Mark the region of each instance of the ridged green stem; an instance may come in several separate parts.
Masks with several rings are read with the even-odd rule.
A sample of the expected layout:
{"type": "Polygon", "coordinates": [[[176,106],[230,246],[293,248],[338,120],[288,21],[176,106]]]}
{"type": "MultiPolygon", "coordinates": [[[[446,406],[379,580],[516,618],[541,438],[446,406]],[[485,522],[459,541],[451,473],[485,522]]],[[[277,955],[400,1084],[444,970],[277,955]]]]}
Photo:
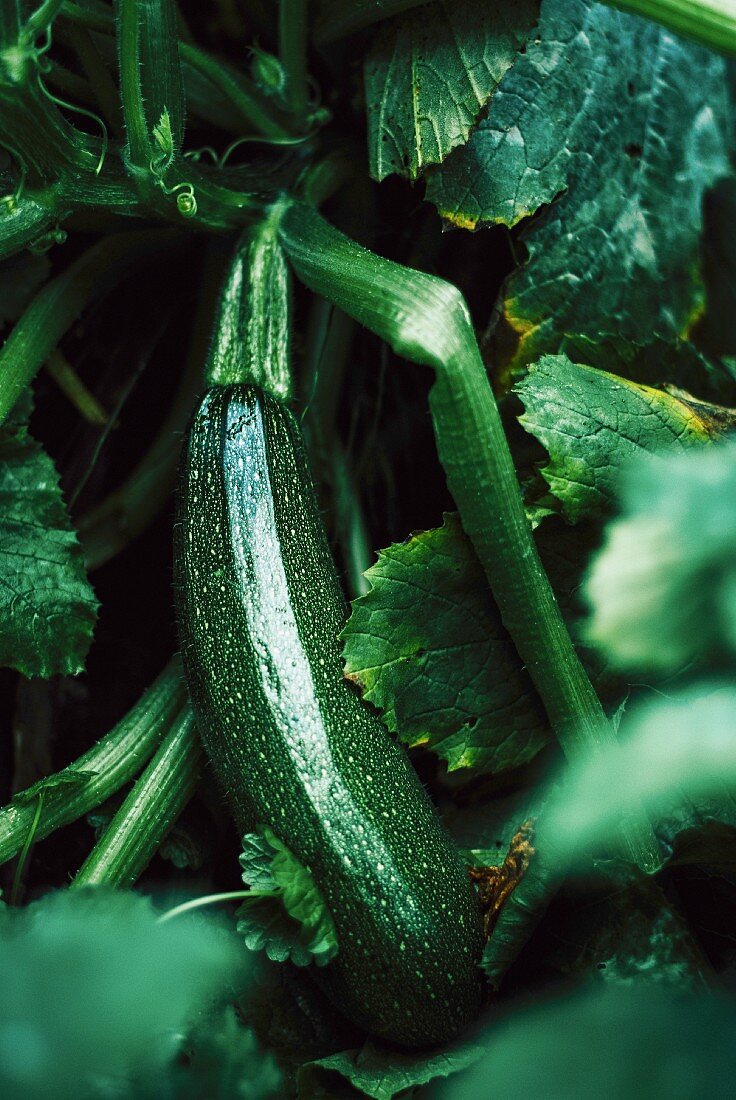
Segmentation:
{"type": "MultiPolygon", "coordinates": [[[[717,50],[730,53],[736,52],[736,6],[732,0],[602,0],[608,5],[655,20],[671,30],[717,50]]],[[[353,0],[348,4],[341,0],[331,0],[323,6],[322,15],[315,32],[316,41],[323,45],[361,30],[376,22],[426,4],[428,0],[353,0]]]]}
{"type": "Polygon", "coordinates": [[[731,0],[604,0],[612,6],[653,20],[674,32],[697,41],[706,46],[725,53],[736,53],[736,4],[731,0]]]}
{"type": "Polygon", "coordinates": [[[91,749],[61,771],[27,791],[21,792],[7,805],[0,809],[0,864],[8,861],[21,851],[31,831],[38,809],[39,793],[43,792],[43,802],[34,833],[34,840],[40,840],[91,811],[133,778],[150,757],[187,699],[179,658],[175,658],[120,722],[91,749]]]}
{"type": "MultiPolygon", "coordinates": [[[[511,454],[464,299],[458,289],[444,281],[379,257],[346,238],[307,205],[293,204],[282,218],[282,240],[298,275],[310,289],[323,295],[390,343],[398,354],[434,369],[435,381],[429,398],[438,452],[465,529],[484,567],[503,620],[545,706],[551,724],[567,756],[576,760],[615,740],[615,734],[575,650],[533,540],[511,454]]],[[[659,849],[650,824],[643,813],[622,825],[623,845],[630,859],[649,871],[660,865],[659,849]]]]}
{"type": "Polygon", "coordinates": [[[153,154],[152,138],[148,131],[144,107],[140,68],[140,47],[139,6],[136,0],[118,0],[118,35],[121,96],[130,157],[132,162],[141,167],[147,168],[153,154]]]}
{"type": "Polygon", "coordinates": [[[123,888],[132,887],[148,865],[196,789],[203,752],[188,701],[179,712],[151,762],[137,781],[114,816],[70,886],[105,885],[123,888]]]}

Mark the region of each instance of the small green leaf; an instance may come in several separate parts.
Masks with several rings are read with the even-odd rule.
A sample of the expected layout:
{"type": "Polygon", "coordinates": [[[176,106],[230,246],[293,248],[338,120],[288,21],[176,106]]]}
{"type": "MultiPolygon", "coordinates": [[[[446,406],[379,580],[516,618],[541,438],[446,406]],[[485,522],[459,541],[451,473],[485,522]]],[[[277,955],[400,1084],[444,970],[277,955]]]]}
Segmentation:
{"type": "Polygon", "coordinates": [[[94,627],[98,604],[85,573],[81,550],[64,505],[54,464],[39,444],[29,434],[25,417],[15,412],[0,429],[0,665],[14,668],[27,676],[50,676],[56,674],[76,674],[82,670],[94,627]]]}
{"type": "Polygon", "coordinates": [[[564,355],[541,357],[515,389],[526,410],[519,419],[522,426],[539,440],[549,453],[550,463],[540,470],[555,497],[561,502],[563,516],[571,523],[609,511],[615,501],[621,470],[642,453],[685,450],[692,446],[710,442],[722,429],[711,416],[674,395],[572,362],[564,355]]]}
{"type": "Polygon", "coordinates": [[[442,162],[452,149],[466,141],[478,117],[517,55],[538,16],[538,0],[518,0],[512,6],[500,0],[485,2],[479,0],[439,1],[385,22],[373,40],[365,65],[366,98],[368,106],[370,166],[373,177],[379,181],[394,172],[414,178],[428,166],[442,162]]]}
{"type": "MultiPolygon", "coordinates": [[[[410,1090],[452,1075],[474,1064],[483,1054],[483,1046],[463,1041],[433,1052],[401,1053],[368,1040],[361,1049],[347,1050],[307,1064],[300,1069],[297,1078],[300,1098],[307,1100],[319,1094],[319,1086],[329,1090],[330,1086],[348,1083],[361,1095],[377,1100],[391,1100],[401,1094],[411,1095],[410,1090]]],[[[329,1091],[326,1095],[342,1095],[329,1091]]]]}
{"type": "Polygon", "coordinates": [[[29,787],[17,793],[13,798],[13,802],[20,804],[27,804],[46,792],[63,788],[71,788],[83,786],[89,780],[98,774],[94,771],[69,767],[52,775],[42,778],[29,787]]]}
{"type": "Polygon", "coordinates": [[[674,671],[693,660],[736,650],[736,445],[729,441],[687,454],[639,461],[622,484],[623,516],[608,526],[605,541],[589,573],[584,589],[592,614],[586,629],[587,640],[601,648],[609,659],[620,667],[674,671]]]}
{"type": "Polygon", "coordinates": [[[309,869],[303,866],[270,829],[264,826],[258,832],[247,834],[243,839],[243,852],[240,857],[244,881],[253,891],[253,896],[244,901],[238,911],[238,928],[250,950],[264,950],[269,959],[279,962],[290,961],[299,966],[306,966],[313,962],[318,966],[327,965],[338,952],[338,942],[333,920],[322,895],[309,869]]]}
{"type": "Polygon", "coordinates": [[[152,132],[155,141],[161,154],[161,159],[163,163],[162,168],[167,166],[173,158],[175,150],[170,118],[168,108],[164,107],[163,111],[157,124],[153,128],[152,132]]]}

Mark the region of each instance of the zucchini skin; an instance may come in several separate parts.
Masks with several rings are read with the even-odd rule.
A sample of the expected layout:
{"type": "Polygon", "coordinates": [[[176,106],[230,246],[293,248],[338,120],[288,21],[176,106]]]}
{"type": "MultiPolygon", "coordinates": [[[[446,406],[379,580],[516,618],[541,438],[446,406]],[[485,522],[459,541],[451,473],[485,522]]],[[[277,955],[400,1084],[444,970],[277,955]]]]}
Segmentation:
{"type": "Polygon", "coordinates": [[[478,901],[464,866],[404,752],[344,680],[338,635],[346,619],[346,607],[319,513],[298,425],[290,411],[250,385],[231,385],[206,392],[190,424],[183,457],[175,541],[175,582],[181,647],[191,701],[209,757],[243,833],[266,823],[312,872],[336,924],[339,952],[329,965],[311,972],[340,1009],[368,1031],[404,1046],[428,1046],[448,1040],[477,1016],[481,1002],[482,925],[478,901]]]}

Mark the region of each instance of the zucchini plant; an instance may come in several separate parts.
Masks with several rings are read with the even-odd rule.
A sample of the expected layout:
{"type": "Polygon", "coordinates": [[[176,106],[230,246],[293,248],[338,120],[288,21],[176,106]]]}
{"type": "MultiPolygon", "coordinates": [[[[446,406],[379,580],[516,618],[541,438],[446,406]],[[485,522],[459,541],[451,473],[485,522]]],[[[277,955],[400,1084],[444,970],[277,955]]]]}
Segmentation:
{"type": "Polygon", "coordinates": [[[596,1095],[606,1080],[621,1098],[637,1094],[646,1064],[651,1096],[671,1095],[635,1035],[650,1020],[657,1065],[677,1053],[688,1073],[718,1095],[729,1069],[711,1040],[735,1008],[716,988],[732,966],[734,837],[732,511],[728,505],[736,403],[734,101],[735,10],[730,0],[491,0],[273,0],[114,0],[0,0],[0,640],[4,692],[1,949],[10,993],[0,995],[0,1035],[33,1033],[43,1057],[24,1059],[0,1041],[0,1083],[8,1095],[334,1096],[483,1095],[490,1073],[505,1095],[596,1095]],[[99,1004],[117,1039],[82,1012],[63,1019],[58,973],[76,967],[75,998],[99,1004]],[[526,1022],[549,1075],[521,1072],[526,1022]],[[702,866],[719,870],[705,891],[702,866]]]}

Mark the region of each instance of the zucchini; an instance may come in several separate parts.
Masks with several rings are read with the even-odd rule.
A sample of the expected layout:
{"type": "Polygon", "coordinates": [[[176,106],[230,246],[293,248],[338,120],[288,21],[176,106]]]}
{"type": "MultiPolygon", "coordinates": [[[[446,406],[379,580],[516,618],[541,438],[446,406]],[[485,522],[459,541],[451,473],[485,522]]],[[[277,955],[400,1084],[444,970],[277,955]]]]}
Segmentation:
{"type": "Polygon", "coordinates": [[[479,905],[462,861],[403,751],[344,680],[338,635],[345,621],[346,608],[318,510],[298,424],[288,409],[254,387],[239,384],[212,388],[203,397],[191,423],[184,449],[175,548],[177,609],[183,658],[192,704],[209,757],[243,833],[266,824],[312,874],[330,909],[340,946],[335,959],[313,975],[343,1012],[370,1032],[409,1047],[443,1043],[473,1019],[480,1007],[482,927],[479,905]]]}

